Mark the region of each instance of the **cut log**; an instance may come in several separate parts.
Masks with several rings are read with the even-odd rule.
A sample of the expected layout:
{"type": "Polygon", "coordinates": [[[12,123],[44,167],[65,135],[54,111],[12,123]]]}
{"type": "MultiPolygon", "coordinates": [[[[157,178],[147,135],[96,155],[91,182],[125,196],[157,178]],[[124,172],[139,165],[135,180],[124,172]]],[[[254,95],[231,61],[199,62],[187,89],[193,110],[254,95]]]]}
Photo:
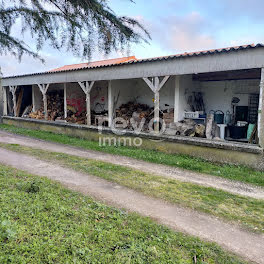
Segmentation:
{"type": "Polygon", "coordinates": [[[199,137],[204,137],[205,133],[205,126],[201,124],[197,124],[195,127],[195,134],[199,137]]]}
{"type": "Polygon", "coordinates": [[[195,129],[193,128],[189,128],[187,129],[183,132],[184,136],[188,136],[193,137],[195,136],[195,129]]]}

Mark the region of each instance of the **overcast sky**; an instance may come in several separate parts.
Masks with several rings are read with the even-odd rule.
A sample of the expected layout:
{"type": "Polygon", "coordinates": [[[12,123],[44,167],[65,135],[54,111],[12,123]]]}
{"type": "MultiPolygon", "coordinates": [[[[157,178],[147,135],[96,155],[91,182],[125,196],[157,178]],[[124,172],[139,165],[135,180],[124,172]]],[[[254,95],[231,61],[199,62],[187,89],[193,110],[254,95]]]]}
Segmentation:
{"type": "MultiPolygon", "coordinates": [[[[135,0],[135,5],[127,0],[109,0],[110,5],[117,14],[131,16],[138,19],[151,33],[152,39],[149,45],[133,45],[129,55],[134,55],[138,58],[143,58],[160,56],[181,53],[181,52],[203,50],[238,45],[264,42],[264,15],[263,17],[264,4],[264,0],[155,0],[135,0]]],[[[44,71],[68,64],[84,62],[83,59],[74,57],[72,54],[61,51],[54,50],[47,45],[40,53],[47,63],[44,64],[25,55],[20,63],[13,56],[0,56],[0,65],[4,76],[44,71]]],[[[129,54],[113,53],[107,58],[127,56],[129,54]]],[[[97,53],[93,56],[92,60],[97,60],[104,59],[104,56],[97,53]]],[[[25,42],[30,43],[33,41],[26,38],[25,42]]]]}

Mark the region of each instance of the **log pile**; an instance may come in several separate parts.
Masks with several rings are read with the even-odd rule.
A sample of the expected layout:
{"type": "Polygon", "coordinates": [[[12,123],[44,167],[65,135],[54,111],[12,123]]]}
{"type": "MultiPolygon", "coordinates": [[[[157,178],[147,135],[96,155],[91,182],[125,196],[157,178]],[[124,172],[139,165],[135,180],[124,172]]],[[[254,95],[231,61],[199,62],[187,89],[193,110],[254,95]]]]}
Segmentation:
{"type": "MultiPolygon", "coordinates": [[[[47,94],[47,100],[48,106],[47,104],[48,112],[48,120],[54,121],[57,120],[63,120],[64,118],[64,103],[63,96],[56,92],[57,93],[51,93],[47,94]]],[[[44,119],[45,117],[43,103],[42,101],[41,107],[36,111],[35,112],[31,112],[29,115],[30,118],[40,119],[44,119]]]]}
{"type": "Polygon", "coordinates": [[[48,120],[54,121],[57,120],[63,120],[64,118],[64,100],[63,95],[60,95],[57,91],[56,93],[52,93],[48,94],[47,98],[48,106],[48,120]]]}
{"type": "Polygon", "coordinates": [[[168,130],[167,128],[165,132],[168,135],[177,135],[195,137],[205,137],[205,125],[201,124],[197,124],[196,122],[191,119],[186,119],[180,122],[170,123],[168,130]]]}
{"type": "Polygon", "coordinates": [[[129,103],[123,104],[116,110],[116,117],[121,118],[127,121],[128,128],[132,128],[132,124],[131,124],[130,120],[133,116],[134,122],[139,123],[140,123],[143,118],[145,118],[146,122],[145,120],[146,129],[147,129],[147,125],[154,115],[153,112],[153,108],[149,107],[147,104],[143,104],[131,102],[127,102],[129,103]]]}
{"type": "Polygon", "coordinates": [[[29,115],[30,118],[39,119],[43,119],[45,118],[44,113],[44,111],[43,107],[34,112],[31,112],[29,115]]]}
{"type": "Polygon", "coordinates": [[[86,122],[86,114],[85,112],[79,113],[78,112],[73,106],[68,105],[67,108],[67,116],[66,121],[72,123],[85,124],[86,122]]]}

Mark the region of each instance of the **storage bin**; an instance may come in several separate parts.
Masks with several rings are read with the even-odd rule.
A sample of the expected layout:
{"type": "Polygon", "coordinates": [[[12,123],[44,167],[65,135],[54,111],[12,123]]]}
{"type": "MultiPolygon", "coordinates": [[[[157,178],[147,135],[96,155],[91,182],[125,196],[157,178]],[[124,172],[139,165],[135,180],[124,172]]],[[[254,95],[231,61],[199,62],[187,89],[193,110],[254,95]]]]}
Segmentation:
{"type": "Polygon", "coordinates": [[[209,112],[214,114],[214,122],[218,124],[224,124],[224,115],[223,111],[219,110],[213,111],[215,110],[212,110],[209,112]]]}
{"type": "Polygon", "coordinates": [[[246,138],[247,132],[247,126],[230,126],[228,127],[230,132],[230,137],[234,139],[239,139],[246,138]]]}
{"type": "Polygon", "coordinates": [[[201,115],[205,112],[201,111],[196,111],[194,112],[185,112],[184,115],[185,118],[196,119],[194,118],[199,118],[199,115],[201,115]]]}

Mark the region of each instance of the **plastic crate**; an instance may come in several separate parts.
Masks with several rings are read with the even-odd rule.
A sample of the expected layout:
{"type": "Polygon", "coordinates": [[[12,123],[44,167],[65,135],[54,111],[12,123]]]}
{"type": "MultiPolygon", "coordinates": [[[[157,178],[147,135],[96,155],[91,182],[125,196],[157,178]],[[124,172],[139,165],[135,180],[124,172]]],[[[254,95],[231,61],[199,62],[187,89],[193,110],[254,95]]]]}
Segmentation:
{"type": "Polygon", "coordinates": [[[184,112],[184,117],[187,118],[194,119],[195,118],[199,118],[199,116],[200,112],[198,111],[194,112],[184,112]]]}

